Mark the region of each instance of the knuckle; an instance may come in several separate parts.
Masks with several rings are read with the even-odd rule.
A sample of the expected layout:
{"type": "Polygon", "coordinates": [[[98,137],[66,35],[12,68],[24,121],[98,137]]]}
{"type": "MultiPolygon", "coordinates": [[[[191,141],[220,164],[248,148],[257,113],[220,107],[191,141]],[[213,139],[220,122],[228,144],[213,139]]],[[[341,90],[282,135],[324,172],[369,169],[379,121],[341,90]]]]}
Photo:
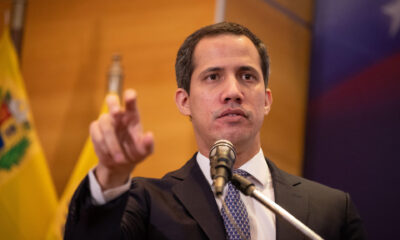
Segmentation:
{"type": "Polygon", "coordinates": [[[107,135],[113,134],[114,130],[112,123],[110,120],[110,116],[107,114],[103,115],[102,115],[99,120],[99,127],[104,134],[107,135]]]}
{"type": "Polygon", "coordinates": [[[100,124],[103,124],[109,122],[109,119],[110,117],[108,113],[104,113],[100,115],[99,120],[98,120],[100,124]]]}

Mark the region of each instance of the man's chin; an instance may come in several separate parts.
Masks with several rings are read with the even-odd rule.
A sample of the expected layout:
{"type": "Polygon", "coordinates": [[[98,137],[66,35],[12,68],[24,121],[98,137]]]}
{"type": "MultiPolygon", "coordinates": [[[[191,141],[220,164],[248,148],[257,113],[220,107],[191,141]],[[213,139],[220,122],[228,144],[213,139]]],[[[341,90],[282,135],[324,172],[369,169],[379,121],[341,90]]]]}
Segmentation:
{"type": "Polygon", "coordinates": [[[246,133],[237,131],[233,132],[226,132],[219,135],[215,140],[215,141],[223,139],[226,140],[230,141],[234,146],[241,144],[244,142],[248,141],[248,137],[246,133]]]}

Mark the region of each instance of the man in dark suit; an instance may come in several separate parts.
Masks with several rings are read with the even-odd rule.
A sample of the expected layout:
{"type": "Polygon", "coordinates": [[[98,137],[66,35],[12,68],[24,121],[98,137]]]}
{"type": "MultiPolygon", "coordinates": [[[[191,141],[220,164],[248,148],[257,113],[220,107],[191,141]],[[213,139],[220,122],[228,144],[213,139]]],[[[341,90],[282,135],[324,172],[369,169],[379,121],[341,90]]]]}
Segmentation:
{"type": "MultiPolygon", "coordinates": [[[[121,107],[116,96],[108,96],[107,101],[110,111],[92,123],[90,131],[99,163],[78,188],[71,202],[66,228],[65,239],[225,239],[229,236],[225,227],[226,221],[220,214],[221,202],[213,195],[208,154],[210,148],[218,139],[227,139],[236,146],[236,161],[233,168],[247,172],[247,177],[267,196],[286,209],[325,239],[365,239],[361,221],[349,197],[346,193],[285,173],[264,157],[260,142],[260,129],[265,116],[269,112],[272,101],[271,91],[267,88],[269,62],[264,44],[245,27],[231,23],[221,23],[202,28],[188,37],[179,50],[176,62],[176,72],[178,87],[176,94],[176,104],[181,113],[191,118],[198,148],[198,152],[179,170],[169,173],[161,179],[129,178],[131,172],[136,165],[147,157],[153,150],[153,136],[142,131],[136,106],[136,96],[134,90],[126,90],[124,98],[124,107],[121,107]]],[[[279,217],[275,217],[271,212],[252,199],[242,196],[240,197],[247,209],[246,216],[250,224],[250,235],[252,239],[304,239],[303,235],[279,217]]]]}

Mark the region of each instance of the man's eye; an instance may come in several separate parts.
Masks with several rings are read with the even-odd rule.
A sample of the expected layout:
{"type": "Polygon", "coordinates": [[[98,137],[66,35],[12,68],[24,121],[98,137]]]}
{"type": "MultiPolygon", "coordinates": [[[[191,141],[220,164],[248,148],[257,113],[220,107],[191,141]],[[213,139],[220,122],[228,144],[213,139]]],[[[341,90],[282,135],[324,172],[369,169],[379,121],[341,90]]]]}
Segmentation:
{"type": "Polygon", "coordinates": [[[244,73],[243,75],[242,73],[242,79],[245,80],[256,80],[256,79],[253,75],[248,73],[244,73]]]}
{"type": "Polygon", "coordinates": [[[217,80],[218,79],[218,75],[216,74],[211,74],[207,76],[207,79],[212,80],[217,80]]]}

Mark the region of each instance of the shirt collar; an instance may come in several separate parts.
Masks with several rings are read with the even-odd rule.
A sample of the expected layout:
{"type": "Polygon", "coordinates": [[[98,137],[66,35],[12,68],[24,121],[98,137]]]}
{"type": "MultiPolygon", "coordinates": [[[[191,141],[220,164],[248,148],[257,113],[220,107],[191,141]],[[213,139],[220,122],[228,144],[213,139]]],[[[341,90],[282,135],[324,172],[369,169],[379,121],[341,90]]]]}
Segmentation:
{"type": "MultiPolygon", "coordinates": [[[[257,182],[253,182],[257,185],[260,185],[260,187],[265,187],[272,182],[270,172],[263,153],[262,149],[260,147],[260,151],[248,161],[239,168],[239,169],[243,170],[247,172],[251,175],[251,178],[257,182]]],[[[210,162],[208,158],[203,155],[199,152],[196,156],[197,163],[199,164],[200,168],[210,185],[213,183],[210,172],[210,162]]]]}

